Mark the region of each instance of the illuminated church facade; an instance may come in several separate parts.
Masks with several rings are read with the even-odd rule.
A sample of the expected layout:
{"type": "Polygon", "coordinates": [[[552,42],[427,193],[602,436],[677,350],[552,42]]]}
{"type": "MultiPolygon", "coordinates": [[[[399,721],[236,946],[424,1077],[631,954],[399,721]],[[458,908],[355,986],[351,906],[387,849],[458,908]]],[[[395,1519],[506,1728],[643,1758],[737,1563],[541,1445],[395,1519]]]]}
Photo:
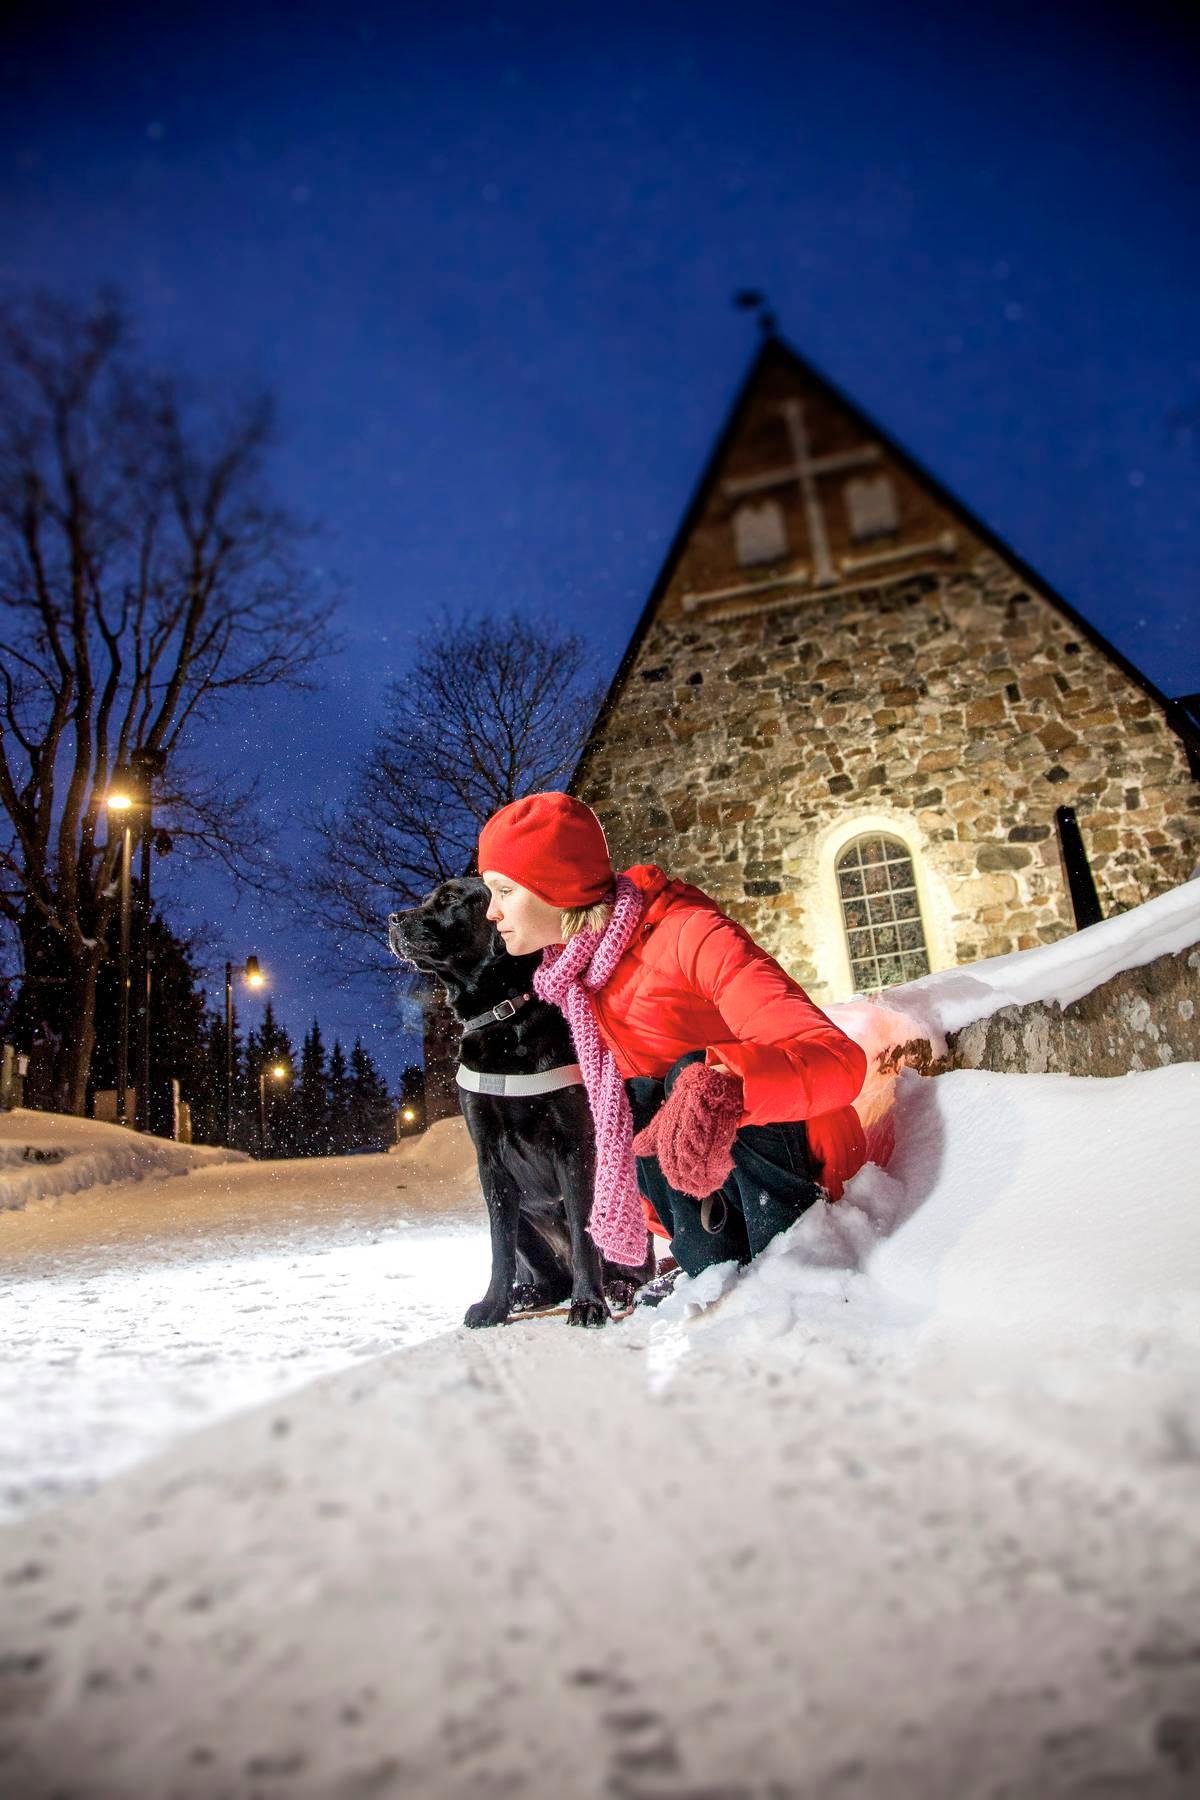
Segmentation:
{"type": "Polygon", "coordinates": [[[617,867],[650,860],[706,889],[819,1000],[884,989],[927,972],[1050,942],[1075,928],[1055,823],[1063,806],[1074,809],[1103,913],[1130,907],[1186,879],[1200,862],[1200,733],[1186,708],[1160,692],[915,462],[774,334],[766,335],[673,543],[569,787],[601,815],[617,867]]]}

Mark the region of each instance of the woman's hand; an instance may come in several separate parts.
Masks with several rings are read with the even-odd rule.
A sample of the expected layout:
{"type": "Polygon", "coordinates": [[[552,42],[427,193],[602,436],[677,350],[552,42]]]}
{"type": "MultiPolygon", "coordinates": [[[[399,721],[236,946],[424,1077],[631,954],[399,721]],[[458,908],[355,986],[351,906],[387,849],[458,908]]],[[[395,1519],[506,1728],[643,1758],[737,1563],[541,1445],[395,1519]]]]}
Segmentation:
{"type": "Polygon", "coordinates": [[[634,1154],[656,1158],[671,1188],[702,1200],[721,1188],[733,1168],[732,1148],[742,1109],[742,1083],[739,1077],[697,1061],[683,1068],[658,1112],[633,1139],[634,1154]]]}

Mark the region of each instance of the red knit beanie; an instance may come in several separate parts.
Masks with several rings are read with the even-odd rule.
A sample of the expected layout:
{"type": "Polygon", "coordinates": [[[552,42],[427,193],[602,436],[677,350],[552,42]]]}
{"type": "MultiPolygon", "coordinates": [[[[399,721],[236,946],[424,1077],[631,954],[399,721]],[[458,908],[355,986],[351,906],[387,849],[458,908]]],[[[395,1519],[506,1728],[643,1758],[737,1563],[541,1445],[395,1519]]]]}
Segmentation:
{"type": "Polygon", "coordinates": [[[561,792],[544,792],[523,797],[504,806],[487,821],[480,835],[477,854],[477,869],[504,874],[551,905],[565,909],[590,906],[610,895],[616,880],[603,828],[596,814],[582,802],[561,792]]]}

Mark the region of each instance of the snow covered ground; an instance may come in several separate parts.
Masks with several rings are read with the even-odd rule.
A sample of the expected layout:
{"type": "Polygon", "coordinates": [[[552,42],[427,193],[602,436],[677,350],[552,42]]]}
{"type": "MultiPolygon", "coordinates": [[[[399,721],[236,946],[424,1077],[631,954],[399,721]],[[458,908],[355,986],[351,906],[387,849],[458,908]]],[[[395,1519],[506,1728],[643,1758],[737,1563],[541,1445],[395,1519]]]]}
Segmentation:
{"type": "MultiPolygon", "coordinates": [[[[0,1215],[0,1248],[17,1287],[46,1283],[22,1313],[26,1355],[36,1361],[39,1317],[65,1336],[76,1304],[51,1290],[120,1265],[142,1286],[118,1334],[169,1359],[169,1302],[156,1309],[157,1272],[193,1268],[188,1343],[215,1300],[205,1254],[239,1294],[207,1340],[236,1406],[249,1397],[238,1362],[259,1332],[343,1362],[385,1337],[408,1347],[362,1360],[200,1430],[65,1506],[37,1509],[0,1535],[0,1791],[6,1800],[372,1796],[553,1800],[1046,1800],[1195,1794],[1200,1776],[1200,1065],[1184,1064],[1108,1081],[970,1072],[899,1079],[894,1160],[862,1171],[838,1206],[814,1209],[747,1272],[711,1271],[658,1310],[591,1334],[548,1318],[490,1332],[436,1331],[477,1294],[486,1256],[461,1127],[444,1126],[397,1157],[202,1172],[0,1215]],[[393,1255],[413,1279],[374,1281],[393,1255]]],[[[971,970],[977,995],[1084,982],[1070,955],[1120,967],[1168,908],[1111,923],[1110,942],[1082,933],[1040,967],[971,970]]],[[[5,1418],[39,1442],[13,1386],[5,1418]]],[[[85,1412],[97,1392],[83,1358],[75,1398],[85,1412]]],[[[71,1391],[47,1377],[51,1411],[71,1391]]]]}
{"type": "Polygon", "coordinates": [[[436,1126],[423,1141],[409,1139],[391,1154],[299,1162],[254,1163],[219,1150],[175,1145],[92,1122],[17,1111],[0,1120],[0,1445],[0,1522],[77,1492],[161,1449],[183,1433],[264,1400],[351,1361],[419,1341],[461,1321],[464,1291],[478,1295],[487,1283],[488,1254],[473,1156],[459,1123],[436,1126]]]}

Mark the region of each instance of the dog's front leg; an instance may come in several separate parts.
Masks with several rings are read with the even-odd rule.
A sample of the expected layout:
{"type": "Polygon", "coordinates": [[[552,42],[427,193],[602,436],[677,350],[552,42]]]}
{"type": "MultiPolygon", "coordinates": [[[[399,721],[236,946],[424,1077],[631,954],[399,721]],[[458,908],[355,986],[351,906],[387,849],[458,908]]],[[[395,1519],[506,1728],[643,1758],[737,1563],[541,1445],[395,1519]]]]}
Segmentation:
{"type": "Polygon", "coordinates": [[[489,1217],[492,1259],[491,1277],[487,1291],[482,1299],[468,1308],[463,1320],[466,1327],[475,1328],[504,1324],[508,1316],[511,1292],[516,1272],[516,1241],[520,1196],[516,1183],[503,1168],[493,1167],[482,1172],[482,1184],[489,1217]]]}
{"type": "Polygon", "coordinates": [[[606,1324],[610,1316],[603,1290],[602,1261],[599,1251],[586,1229],[594,1197],[594,1149],[589,1141],[572,1147],[563,1158],[561,1171],[564,1206],[570,1237],[573,1281],[568,1321],[571,1326],[598,1327],[606,1324]]]}

